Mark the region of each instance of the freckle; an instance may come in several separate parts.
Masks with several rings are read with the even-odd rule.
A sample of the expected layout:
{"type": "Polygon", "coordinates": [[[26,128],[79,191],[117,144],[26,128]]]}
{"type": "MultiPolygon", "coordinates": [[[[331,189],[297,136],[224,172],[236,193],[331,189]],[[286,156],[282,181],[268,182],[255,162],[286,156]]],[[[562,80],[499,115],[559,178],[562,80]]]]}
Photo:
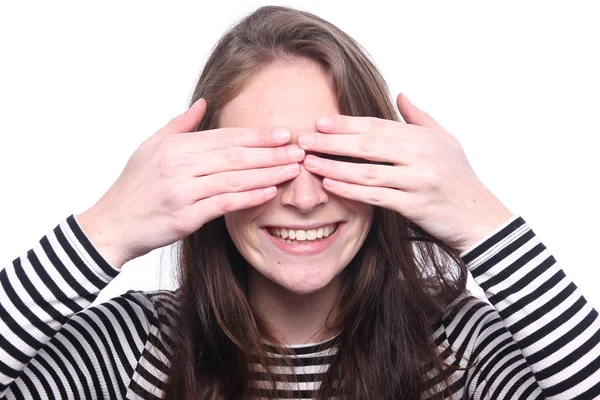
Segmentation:
{"type": "Polygon", "coordinates": [[[282,263],[278,260],[277,263],[279,265],[282,263]]]}

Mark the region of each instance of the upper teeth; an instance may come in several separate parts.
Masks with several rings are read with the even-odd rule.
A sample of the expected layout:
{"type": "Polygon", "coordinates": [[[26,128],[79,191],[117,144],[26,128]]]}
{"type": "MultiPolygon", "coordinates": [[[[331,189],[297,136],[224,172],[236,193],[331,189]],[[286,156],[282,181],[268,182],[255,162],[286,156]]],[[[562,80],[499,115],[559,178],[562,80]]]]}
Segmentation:
{"type": "Polygon", "coordinates": [[[280,237],[286,239],[288,238],[292,240],[302,241],[307,240],[315,240],[321,238],[330,236],[335,230],[337,224],[333,224],[325,226],[316,229],[304,230],[298,229],[276,228],[270,228],[269,230],[272,235],[280,237]]]}

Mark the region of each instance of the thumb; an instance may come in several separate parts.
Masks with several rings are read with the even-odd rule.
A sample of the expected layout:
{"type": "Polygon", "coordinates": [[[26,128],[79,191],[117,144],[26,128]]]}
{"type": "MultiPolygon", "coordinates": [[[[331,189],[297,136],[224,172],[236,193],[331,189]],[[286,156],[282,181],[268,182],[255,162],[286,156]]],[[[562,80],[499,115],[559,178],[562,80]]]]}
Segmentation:
{"type": "Polygon", "coordinates": [[[397,97],[396,101],[399,110],[402,116],[407,123],[431,128],[437,128],[441,127],[431,116],[424,111],[418,108],[408,100],[408,99],[404,94],[400,93],[397,97]]]}
{"type": "Polygon", "coordinates": [[[204,98],[200,98],[186,111],[170,120],[164,127],[159,130],[159,135],[167,134],[193,132],[197,129],[205,114],[207,107],[206,101],[204,98]]]}

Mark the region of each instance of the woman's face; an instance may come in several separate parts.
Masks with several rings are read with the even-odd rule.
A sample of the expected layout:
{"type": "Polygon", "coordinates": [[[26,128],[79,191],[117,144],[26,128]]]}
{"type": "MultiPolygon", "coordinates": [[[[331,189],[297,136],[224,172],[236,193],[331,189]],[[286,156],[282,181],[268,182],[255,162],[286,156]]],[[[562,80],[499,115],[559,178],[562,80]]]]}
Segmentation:
{"type": "MultiPolygon", "coordinates": [[[[301,165],[301,171],[297,177],[278,186],[278,191],[275,198],[260,206],[230,213],[225,216],[227,229],[237,249],[259,274],[255,274],[260,280],[265,278],[289,291],[300,294],[311,293],[324,288],[334,280],[353,258],[364,242],[372,222],[373,214],[372,206],[338,197],[324,190],[321,177],[305,170],[301,165]]],[[[292,134],[291,143],[296,143],[300,132],[317,131],[316,120],[320,115],[340,113],[328,81],[328,76],[315,61],[302,60],[291,63],[274,63],[264,68],[256,75],[245,89],[222,110],[219,121],[219,127],[257,127],[273,125],[289,127],[292,134]]]]}

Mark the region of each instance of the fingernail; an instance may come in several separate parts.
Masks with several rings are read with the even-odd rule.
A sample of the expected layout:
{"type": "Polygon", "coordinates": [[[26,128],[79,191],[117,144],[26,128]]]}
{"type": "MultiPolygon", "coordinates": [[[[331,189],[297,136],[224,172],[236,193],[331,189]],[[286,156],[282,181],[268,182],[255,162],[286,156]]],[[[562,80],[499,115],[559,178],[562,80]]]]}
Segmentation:
{"type": "Polygon", "coordinates": [[[298,143],[299,145],[304,147],[309,146],[313,143],[314,139],[313,135],[304,133],[301,133],[299,136],[298,143]]]}
{"type": "Polygon", "coordinates": [[[336,187],[336,183],[335,181],[328,178],[324,178],[322,182],[323,186],[327,187],[328,188],[334,188],[336,187]]]}
{"type": "Polygon", "coordinates": [[[304,163],[304,165],[310,168],[315,168],[317,167],[319,162],[318,161],[314,156],[310,155],[309,155],[305,158],[304,163]]]}
{"type": "Polygon", "coordinates": [[[287,173],[297,173],[299,169],[299,167],[298,163],[293,163],[295,164],[289,164],[284,167],[284,171],[287,173]]]}
{"type": "Polygon", "coordinates": [[[321,128],[328,129],[332,127],[333,125],[333,121],[331,117],[327,116],[322,116],[318,118],[317,123],[321,128]]]}
{"type": "Polygon", "coordinates": [[[284,143],[288,141],[289,140],[291,135],[290,131],[284,128],[279,128],[273,131],[273,136],[276,141],[280,143],[284,143]]]}
{"type": "Polygon", "coordinates": [[[290,146],[288,149],[288,151],[291,157],[296,160],[300,160],[304,158],[305,154],[304,150],[296,146],[290,146]]]}
{"type": "Polygon", "coordinates": [[[201,97],[197,99],[196,99],[192,105],[192,107],[200,103],[200,100],[202,100],[202,97],[201,97]]]}

